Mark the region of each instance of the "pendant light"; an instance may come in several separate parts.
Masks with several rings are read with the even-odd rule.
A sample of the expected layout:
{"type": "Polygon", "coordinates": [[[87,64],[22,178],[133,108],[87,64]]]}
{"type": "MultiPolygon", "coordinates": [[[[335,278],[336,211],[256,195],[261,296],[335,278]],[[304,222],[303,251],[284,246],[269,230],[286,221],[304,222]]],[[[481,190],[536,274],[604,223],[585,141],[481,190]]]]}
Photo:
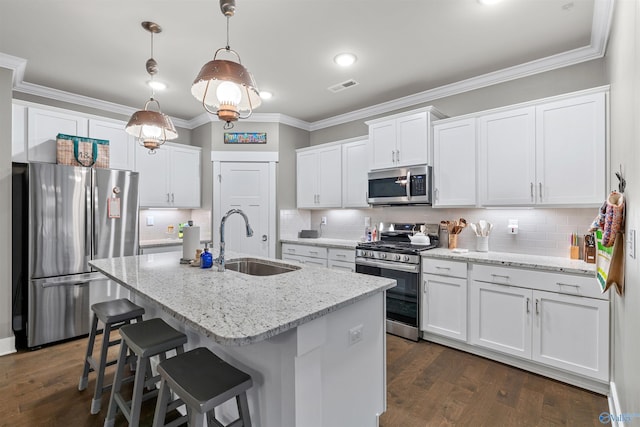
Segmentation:
{"type": "Polygon", "coordinates": [[[233,128],[233,122],[242,119],[248,118],[257,107],[262,103],[257,86],[252,75],[241,63],[241,59],[237,52],[231,49],[229,45],[229,18],[235,14],[235,0],[220,0],[220,10],[227,19],[227,42],[225,47],[219,49],[215,52],[213,60],[205,64],[194,81],[191,90],[194,97],[201,102],[207,112],[217,115],[219,119],[226,122],[223,128],[228,129],[233,128]],[[220,53],[230,54],[236,57],[237,61],[218,59],[220,53]],[[246,112],[246,115],[241,115],[241,112],[246,112]]]}
{"type": "MultiPolygon", "coordinates": [[[[126,132],[136,137],[136,140],[143,146],[149,150],[149,154],[154,154],[157,149],[168,140],[176,139],[178,135],[170,118],[165,114],[160,111],[160,105],[155,96],[154,84],[150,84],[152,91],[150,99],[146,102],[143,110],[136,111],[131,117],[126,126],[126,132]],[[149,104],[155,103],[158,111],[149,110],[149,104]]],[[[157,62],[153,57],[153,35],[162,31],[161,27],[153,22],[145,21],[140,25],[151,34],[151,56],[146,63],[146,68],[147,72],[151,77],[151,83],[158,70],[157,62]]]]}

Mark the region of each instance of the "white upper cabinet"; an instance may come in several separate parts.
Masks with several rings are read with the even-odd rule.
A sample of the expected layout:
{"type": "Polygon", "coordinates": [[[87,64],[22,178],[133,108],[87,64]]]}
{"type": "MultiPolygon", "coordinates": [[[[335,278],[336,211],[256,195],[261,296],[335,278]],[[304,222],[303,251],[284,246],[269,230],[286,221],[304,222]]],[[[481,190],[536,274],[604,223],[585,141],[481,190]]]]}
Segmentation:
{"type": "Polygon", "coordinates": [[[605,93],[598,93],[572,99],[564,100],[541,105],[536,108],[536,173],[538,189],[538,203],[547,204],[568,204],[572,205],[589,204],[600,204],[606,195],[605,154],[606,150],[605,117],[605,93]]]}
{"type": "Polygon", "coordinates": [[[368,139],[361,139],[363,140],[342,144],[342,169],[343,173],[342,186],[342,207],[349,208],[368,207],[367,199],[368,183],[368,139]]]}
{"type": "Polygon", "coordinates": [[[605,156],[606,152],[605,109],[605,93],[599,92],[501,112],[478,117],[480,160],[479,166],[480,204],[486,206],[546,205],[598,206],[606,195],[606,179],[605,156]]]}
{"type": "Polygon", "coordinates": [[[17,162],[28,162],[27,153],[27,129],[26,125],[27,121],[27,108],[21,105],[13,104],[12,107],[12,161],[17,162]]]}
{"type": "Polygon", "coordinates": [[[430,143],[431,125],[432,119],[445,117],[432,107],[365,122],[369,127],[369,166],[371,170],[395,167],[430,164],[431,147],[430,143]]]}
{"type": "Polygon", "coordinates": [[[139,182],[140,207],[161,207],[194,208],[200,207],[200,165],[201,149],[197,147],[175,144],[165,143],[153,154],[149,154],[148,150],[136,143],[136,170],[140,173],[139,182]]]}
{"type": "Polygon", "coordinates": [[[56,140],[58,133],[83,137],[88,137],[88,119],[81,116],[56,110],[50,110],[28,107],[27,133],[28,137],[27,146],[27,157],[28,161],[56,163],[56,153],[57,147],[56,140]]]}
{"type": "Polygon", "coordinates": [[[454,120],[434,124],[434,135],[433,188],[434,194],[433,207],[468,206],[476,206],[476,118],[466,118],[466,119],[454,120]]]}
{"type": "Polygon", "coordinates": [[[89,119],[89,137],[97,139],[109,140],[109,148],[110,154],[109,167],[113,169],[132,170],[135,168],[135,145],[137,144],[134,137],[125,131],[126,122],[122,121],[112,121],[89,119]]]}
{"type": "Polygon", "coordinates": [[[319,148],[305,149],[297,152],[297,208],[321,208],[340,207],[342,203],[342,153],[340,145],[332,145],[328,147],[324,146],[319,148]]]}
{"type": "Polygon", "coordinates": [[[480,178],[481,204],[486,206],[519,205],[529,205],[535,203],[535,107],[527,107],[479,117],[480,178]]]}

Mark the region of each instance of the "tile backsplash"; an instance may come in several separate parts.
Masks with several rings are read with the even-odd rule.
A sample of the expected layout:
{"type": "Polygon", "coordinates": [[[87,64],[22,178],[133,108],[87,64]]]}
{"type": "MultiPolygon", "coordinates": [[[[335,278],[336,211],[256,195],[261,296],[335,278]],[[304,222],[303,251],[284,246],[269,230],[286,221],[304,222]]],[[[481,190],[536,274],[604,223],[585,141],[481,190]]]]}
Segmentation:
{"type": "Polygon", "coordinates": [[[210,211],[206,210],[174,209],[141,209],[139,214],[140,228],[140,240],[143,241],[173,238],[177,239],[178,224],[192,220],[196,226],[200,226],[200,236],[201,240],[209,240],[211,236],[211,218],[210,211]],[[173,235],[168,233],[168,226],[174,226],[174,231],[173,235]],[[153,217],[153,225],[147,225],[147,218],[153,217]]]}
{"type": "MultiPolygon", "coordinates": [[[[598,208],[500,209],[442,209],[414,206],[363,209],[302,210],[289,210],[280,212],[280,236],[285,237],[297,236],[299,229],[320,229],[320,221],[323,216],[327,218],[327,225],[322,226],[322,237],[360,240],[364,234],[365,217],[370,217],[372,227],[382,222],[386,224],[406,222],[438,223],[442,220],[456,220],[464,217],[468,223],[483,219],[495,225],[489,239],[489,251],[569,257],[571,233],[576,233],[580,236],[584,235],[598,212],[598,208]],[[508,233],[508,223],[510,219],[518,220],[518,234],[514,235],[508,233]]],[[[468,227],[458,236],[458,247],[475,250],[476,238],[472,230],[468,227]]]]}

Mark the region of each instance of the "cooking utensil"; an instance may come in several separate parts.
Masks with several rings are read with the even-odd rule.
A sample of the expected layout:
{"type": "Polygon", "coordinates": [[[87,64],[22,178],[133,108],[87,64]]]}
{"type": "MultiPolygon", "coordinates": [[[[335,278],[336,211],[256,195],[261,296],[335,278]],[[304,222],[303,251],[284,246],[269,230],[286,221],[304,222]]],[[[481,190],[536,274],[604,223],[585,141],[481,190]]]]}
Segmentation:
{"type": "Polygon", "coordinates": [[[470,223],[469,225],[472,230],[476,236],[480,236],[478,230],[478,229],[475,223],[470,223]]]}

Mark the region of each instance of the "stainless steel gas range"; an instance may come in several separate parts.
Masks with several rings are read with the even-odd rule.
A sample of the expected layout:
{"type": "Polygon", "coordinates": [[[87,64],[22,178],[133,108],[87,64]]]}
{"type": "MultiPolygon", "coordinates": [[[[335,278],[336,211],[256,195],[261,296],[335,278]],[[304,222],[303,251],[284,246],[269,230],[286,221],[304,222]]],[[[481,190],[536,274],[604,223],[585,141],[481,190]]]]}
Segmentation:
{"type": "Polygon", "coordinates": [[[387,332],[396,335],[417,341],[419,337],[421,266],[421,252],[438,247],[438,224],[393,224],[389,226],[390,231],[383,231],[380,235],[380,241],[359,243],[356,248],[356,272],[366,274],[393,279],[397,280],[397,286],[387,291],[386,300],[387,332]],[[429,238],[429,244],[411,244],[410,236],[421,230],[421,225],[426,229],[425,233],[429,238]]]}

